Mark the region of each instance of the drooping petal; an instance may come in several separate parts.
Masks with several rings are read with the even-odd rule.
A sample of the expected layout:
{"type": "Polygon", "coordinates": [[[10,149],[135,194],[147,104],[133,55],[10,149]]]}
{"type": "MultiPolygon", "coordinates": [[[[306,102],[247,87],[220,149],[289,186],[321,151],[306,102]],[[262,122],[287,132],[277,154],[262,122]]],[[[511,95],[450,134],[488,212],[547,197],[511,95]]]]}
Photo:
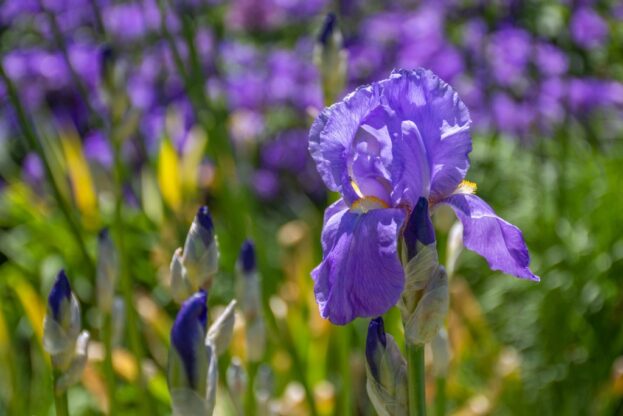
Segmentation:
{"type": "MultiPolygon", "coordinates": [[[[451,193],[465,176],[469,166],[468,155],[471,151],[471,138],[469,132],[471,121],[468,110],[453,89],[446,83],[429,70],[418,69],[414,70],[395,70],[387,81],[382,82],[383,97],[387,100],[386,105],[393,109],[399,119],[403,120],[403,131],[405,130],[404,121],[410,121],[408,128],[409,137],[404,139],[407,144],[413,143],[411,138],[419,136],[425,148],[430,168],[430,193],[433,199],[439,199],[451,193]]],[[[414,152],[411,145],[404,150],[414,152]]],[[[403,153],[399,148],[395,152],[403,153]]]]}
{"type": "Polygon", "coordinates": [[[397,302],[404,285],[404,274],[397,252],[397,238],[405,218],[403,209],[376,209],[363,213],[351,212],[347,209],[337,210],[344,203],[340,200],[328,208],[325,217],[322,241],[324,255],[322,263],[311,272],[315,283],[315,293],[322,317],[327,318],[334,324],[344,325],[357,317],[371,317],[383,314],[397,302]]]}
{"type": "Polygon", "coordinates": [[[520,229],[496,215],[492,208],[485,202],[477,196],[468,194],[455,194],[441,201],[451,206],[464,226],[463,238],[465,247],[483,256],[488,262],[491,269],[499,270],[523,279],[539,281],[539,277],[533,274],[529,267],[530,257],[520,229]]]}

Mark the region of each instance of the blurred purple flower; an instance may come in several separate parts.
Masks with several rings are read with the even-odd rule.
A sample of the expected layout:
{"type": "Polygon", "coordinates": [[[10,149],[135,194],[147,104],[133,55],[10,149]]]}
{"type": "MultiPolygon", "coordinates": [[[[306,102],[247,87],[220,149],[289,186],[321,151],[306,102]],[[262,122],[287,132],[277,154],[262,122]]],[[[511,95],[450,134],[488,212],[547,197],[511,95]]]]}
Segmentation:
{"type": "Polygon", "coordinates": [[[574,41],[579,45],[588,49],[602,46],[608,35],[608,26],[604,19],[595,11],[588,7],[582,7],[575,12],[571,18],[570,27],[571,35],[574,41]]]}
{"type": "MultiPolygon", "coordinates": [[[[312,272],[315,293],[321,316],[336,324],[345,324],[357,317],[380,316],[396,303],[404,288],[404,272],[398,255],[397,244],[404,225],[416,206],[444,203],[452,206],[463,224],[465,246],[486,258],[491,268],[531,280],[539,280],[529,269],[529,255],[520,230],[497,216],[485,202],[473,194],[473,188],[462,183],[469,166],[468,154],[471,150],[470,119],[467,109],[452,88],[428,70],[419,69],[413,71],[395,70],[388,79],[359,88],[341,101],[323,110],[312,126],[309,137],[309,149],[324,183],[330,190],[340,192],[342,198],[326,209],[322,234],[323,260],[312,272]]],[[[416,229],[415,236],[434,235],[431,227],[428,234],[416,229]]]]}
{"type": "Polygon", "coordinates": [[[488,61],[491,67],[494,79],[502,86],[510,86],[523,79],[528,64],[532,55],[532,46],[531,35],[523,29],[512,27],[507,27],[497,31],[491,35],[487,48],[488,61]]]}
{"type": "Polygon", "coordinates": [[[98,131],[93,131],[85,137],[83,147],[85,156],[88,160],[96,162],[109,169],[113,163],[113,152],[110,144],[102,132],[98,131]]]}
{"type": "Polygon", "coordinates": [[[270,169],[277,170],[286,170],[292,172],[298,172],[308,162],[307,143],[307,132],[303,130],[290,130],[280,134],[275,140],[268,143],[262,150],[261,157],[262,165],[270,169]]]}
{"type": "Polygon", "coordinates": [[[547,76],[558,76],[564,74],[568,68],[568,58],[560,49],[553,45],[548,43],[539,43],[536,47],[535,63],[541,73],[547,76]]]}
{"type": "Polygon", "coordinates": [[[273,199],[277,196],[279,189],[279,182],[278,177],[276,173],[272,171],[264,169],[261,169],[256,171],[253,175],[252,180],[252,185],[255,192],[260,198],[267,200],[273,199]]]}
{"type": "Polygon", "coordinates": [[[23,159],[22,170],[22,177],[25,182],[34,187],[39,186],[44,179],[44,168],[41,159],[34,153],[30,153],[23,159]]]}

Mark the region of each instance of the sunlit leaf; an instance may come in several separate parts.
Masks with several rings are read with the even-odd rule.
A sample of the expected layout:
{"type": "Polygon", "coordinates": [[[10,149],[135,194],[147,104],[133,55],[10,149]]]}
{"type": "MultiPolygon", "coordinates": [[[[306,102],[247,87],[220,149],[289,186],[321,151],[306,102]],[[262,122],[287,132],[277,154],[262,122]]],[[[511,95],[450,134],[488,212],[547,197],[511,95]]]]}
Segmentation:
{"type": "Polygon", "coordinates": [[[180,207],[182,198],[181,195],[180,183],[179,160],[177,153],[169,140],[165,138],[161,144],[158,163],[158,182],[164,201],[176,212],[180,207]]]}

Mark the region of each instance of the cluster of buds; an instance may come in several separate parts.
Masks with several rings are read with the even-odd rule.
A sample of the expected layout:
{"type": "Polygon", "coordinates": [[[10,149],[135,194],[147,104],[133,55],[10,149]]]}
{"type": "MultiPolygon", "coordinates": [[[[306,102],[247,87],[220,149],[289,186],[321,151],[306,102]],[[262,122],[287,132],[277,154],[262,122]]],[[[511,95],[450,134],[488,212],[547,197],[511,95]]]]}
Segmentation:
{"type": "Polygon", "coordinates": [[[218,246],[211,217],[208,208],[204,206],[199,209],[188,233],[183,249],[176,249],[171,266],[171,291],[175,300],[182,304],[171,330],[171,347],[169,352],[168,383],[174,415],[200,416],[211,415],[214,411],[216,391],[218,382],[218,356],[224,353],[232,339],[235,320],[236,301],[232,300],[229,304],[208,329],[207,322],[207,291],[211,286],[218,267],[218,246]]]}
{"type": "Polygon", "coordinates": [[[246,240],[242,245],[236,268],[238,276],[237,282],[237,296],[240,301],[245,322],[247,346],[247,358],[251,361],[255,362],[260,361],[264,353],[266,340],[265,327],[262,313],[260,281],[256,266],[256,256],[254,244],[250,240],[246,240]]]}
{"type": "Polygon", "coordinates": [[[57,394],[64,392],[68,387],[78,381],[86,365],[89,339],[89,333],[81,330],[81,323],[80,306],[75,296],[72,292],[69,281],[63,269],[58,274],[49,295],[47,305],[47,311],[44,321],[43,345],[45,350],[50,354],[54,371],[58,375],[55,379],[55,390],[57,394]]]}
{"type": "Polygon", "coordinates": [[[172,295],[176,302],[181,303],[193,293],[200,289],[207,290],[211,287],[214,277],[218,269],[218,259],[219,255],[218,242],[214,232],[213,222],[207,206],[202,206],[198,211],[187,235],[183,250],[179,247],[174,253],[170,267],[171,273],[171,289],[172,295]]]}
{"type": "Polygon", "coordinates": [[[201,289],[183,303],[171,330],[171,346],[169,354],[168,375],[168,384],[171,395],[173,411],[174,415],[200,416],[211,415],[214,409],[216,392],[218,381],[218,356],[225,351],[232,337],[234,322],[234,311],[236,302],[232,301],[211,327],[207,330],[207,293],[201,289]]]}

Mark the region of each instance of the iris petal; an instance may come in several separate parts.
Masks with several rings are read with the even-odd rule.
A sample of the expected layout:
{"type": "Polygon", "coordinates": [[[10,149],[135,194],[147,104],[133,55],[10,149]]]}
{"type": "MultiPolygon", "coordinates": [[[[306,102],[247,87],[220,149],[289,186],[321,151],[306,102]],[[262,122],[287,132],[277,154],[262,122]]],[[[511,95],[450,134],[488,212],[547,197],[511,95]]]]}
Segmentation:
{"type": "Polygon", "coordinates": [[[442,201],[453,208],[464,227],[464,243],[465,247],[483,256],[488,262],[491,269],[501,271],[523,279],[539,281],[539,277],[533,274],[529,267],[530,257],[520,229],[497,216],[491,207],[484,201],[475,195],[461,194],[455,194],[442,201]]]}
{"type": "MultiPolygon", "coordinates": [[[[429,70],[419,69],[413,70],[397,70],[392,73],[389,80],[383,82],[383,95],[387,100],[387,105],[395,111],[397,117],[403,121],[403,131],[405,130],[404,121],[408,121],[415,126],[425,149],[429,165],[430,193],[433,199],[440,199],[453,191],[464,177],[469,167],[468,155],[471,151],[471,138],[469,132],[471,121],[468,110],[455,91],[446,83],[429,70]]],[[[412,143],[411,139],[405,138],[406,143],[412,143]]],[[[416,130],[410,126],[411,131],[416,130]]]]}
{"type": "Polygon", "coordinates": [[[324,255],[322,263],[311,272],[315,283],[314,289],[322,317],[327,318],[334,324],[344,325],[357,317],[371,317],[383,314],[396,303],[403,289],[404,283],[404,274],[397,252],[397,238],[405,218],[405,212],[400,209],[375,209],[362,214],[353,212],[347,209],[341,199],[326,210],[322,241],[324,255]]]}

